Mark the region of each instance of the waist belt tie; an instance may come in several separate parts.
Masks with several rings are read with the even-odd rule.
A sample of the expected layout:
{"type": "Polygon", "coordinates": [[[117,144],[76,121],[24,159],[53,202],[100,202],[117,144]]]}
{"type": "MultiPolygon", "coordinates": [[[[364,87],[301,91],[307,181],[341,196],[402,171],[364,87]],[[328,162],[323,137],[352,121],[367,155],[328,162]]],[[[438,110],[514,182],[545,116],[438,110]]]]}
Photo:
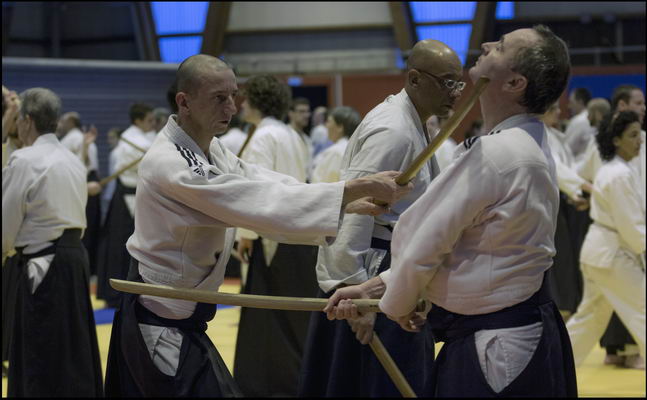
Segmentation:
{"type": "Polygon", "coordinates": [[[16,248],[16,252],[19,257],[25,260],[27,260],[48,255],[55,254],[57,246],[71,246],[80,243],[81,235],[81,229],[77,228],[72,229],[65,229],[62,235],[58,238],[52,241],[52,245],[49,246],[35,253],[29,254],[24,254],[24,250],[26,246],[16,248]]]}
{"type": "Polygon", "coordinates": [[[437,341],[449,342],[469,335],[483,329],[496,329],[509,328],[527,325],[541,321],[540,305],[548,303],[553,300],[550,296],[544,274],[544,279],[539,290],[527,300],[517,304],[492,313],[476,315],[464,315],[450,312],[434,304],[427,318],[431,326],[435,337],[437,341]]]}

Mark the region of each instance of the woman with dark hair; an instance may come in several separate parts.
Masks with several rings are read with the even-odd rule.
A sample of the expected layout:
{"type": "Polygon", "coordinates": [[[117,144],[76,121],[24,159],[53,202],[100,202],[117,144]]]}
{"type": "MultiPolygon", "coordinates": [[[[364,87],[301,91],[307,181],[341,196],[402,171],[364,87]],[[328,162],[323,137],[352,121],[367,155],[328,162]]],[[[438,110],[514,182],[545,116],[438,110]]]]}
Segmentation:
{"type": "Polygon", "coordinates": [[[645,205],[641,197],[638,174],[628,163],[639,154],[641,144],[639,116],[633,112],[624,110],[615,117],[607,119],[608,124],[603,124],[596,138],[601,157],[604,163],[596,175],[591,200],[591,217],[594,222],[587,233],[580,255],[581,268],[585,280],[583,298],[577,311],[567,323],[567,327],[571,341],[576,365],[581,364],[603,333],[614,310],[626,326],[639,347],[644,370],[645,341],[645,205]]]}
{"type": "Polygon", "coordinates": [[[361,117],[353,108],[346,106],[342,106],[332,110],[326,121],[326,126],[329,138],[334,144],[319,154],[315,160],[312,178],[312,183],[323,182],[335,182],[340,180],[342,161],[349,139],[361,121],[361,117]]]}

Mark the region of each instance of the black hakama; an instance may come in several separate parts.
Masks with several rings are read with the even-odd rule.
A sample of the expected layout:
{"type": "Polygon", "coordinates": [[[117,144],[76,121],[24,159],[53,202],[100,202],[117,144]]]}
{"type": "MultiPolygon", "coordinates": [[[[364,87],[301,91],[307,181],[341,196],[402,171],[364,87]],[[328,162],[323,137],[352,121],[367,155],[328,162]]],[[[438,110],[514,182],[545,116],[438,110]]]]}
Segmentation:
{"type": "Polygon", "coordinates": [[[131,258],[126,248],[127,241],[134,231],[134,220],[127,207],[124,198],[125,194],[135,194],[135,189],[126,187],[117,179],[116,187],[102,231],[99,246],[99,255],[97,267],[97,298],[105,300],[108,307],[115,308],[119,306],[121,294],[109,285],[109,278],[126,279],[131,258]]]}
{"type": "Polygon", "coordinates": [[[600,340],[600,345],[606,349],[606,354],[616,354],[620,351],[624,351],[626,345],[631,344],[636,345],[634,338],[620,319],[615,311],[613,313],[608,325],[603,335],[600,340]]]}
{"type": "MultiPolygon", "coordinates": [[[[84,233],[82,241],[84,246],[87,250],[89,262],[89,275],[92,276],[97,274],[97,255],[100,236],[101,214],[100,204],[101,198],[100,194],[93,196],[88,196],[85,212],[86,216],[87,226],[84,233]]],[[[99,181],[96,171],[93,170],[88,174],[87,181],[99,181]]]]}
{"type": "Polygon", "coordinates": [[[547,273],[549,286],[551,294],[559,310],[575,313],[583,294],[583,280],[579,264],[579,249],[582,245],[576,241],[577,234],[571,232],[568,221],[573,219],[571,214],[576,212],[575,208],[569,204],[565,195],[560,192],[560,200],[555,237],[556,254],[553,259],[553,264],[547,273]]]}
{"type": "Polygon", "coordinates": [[[436,340],[445,342],[435,362],[432,375],[431,388],[434,397],[576,397],[577,387],[573,354],[567,330],[557,308],[551,298],[545,280],[540,290],[524,302],[493,313],[478,315],[463,315],[450,312],[434,304],[427,318],[428,323],[432,326],[436,340]],[[499,393],[494,392],[488,383],[481,369],[476,349],[474,333],[482,329],[497,329],[528,325],[540,321],[544,323],[541,338],[527,366],[512,382],[499,393]]]}
{"type": "Polygon", "coordinates": [[[8,397],[102,397],[103,391],[101,364],[94,317],[89,294],[87,255],[80,239],[81,229],[67,229],[54,245],[35,254],[25,255],[19,252],[17,256],[22,272],[18,287],[14,327],[9,357],[8,397]],[[33,295],[26,267],[28,259],[55,253],[48,271],[33,295]]]}
{"type": "MultiPolygon", "coordinates": [[[[309,312],[242,308],[237,338],[234,368],[234,377],[245,396],[263,397],[274,396],[296,397],[298,381],[310,316],[309,312]]],[[[318,289],[315,269],[318,247],[314,246],[279,244],[269,269],[266,265],[261,239],[257,239],[254,243],[253,252],[243,293],[265,295],[299,297],[315,297],[318,289]]]]}
{"type": "MultiPolygon", "coordinates": [[[[206,333],[207,323],[215,316],[217,305],[198,303],[192,317],[180,320],[173,320],[160,317],[146,309],[137,301],[138,295],[124,293],[121,304],[114,318],[107,364],[105,393],[107,397],[243,397],[220,355],[206,333]],[[176,376],[170,376],[163,373],[155,366],[140,331],[139,323],[159,326],[179,328],[183,336],[176,376]]],[[[143,282],[138,272],[137,262],[133,258],[128,277],[130,281],[143,282]]]]}
{"type": "MultiPolygon", "coordinates": [[[[399,391],[368,345],[362,345],[356,338],[347,321],[329,321],[323,312],[312,313],[302,372],[299,383],[299,397],[402,397],[399,391]]],[[[434,342],[430,326],[426,323],[419,333],[407,332],[383,313],[377,313],[374,330],[413,390],[420,397],[427,397],[431,394],[427,390],[427,378],[431,372],[434,360],[434,342]]],[[[391,259],[389,242],[373,239],[372,248],[383,248],[388,251],[379,268],[378,274],[389,268],[391,259]]],[[[327,295],[320,289],[319,297],[328,298],[334,291],[327,295]]]]}
{"type": "Polygon", "coordinates": [[[15,311],[17,299],[17,292],[21,277],[21,269],[18,263],[18,257],[15,255],[6,260],[2,270],[2,361],[8,361],[10,344],[13,328],[13,324],[15,317],[15,311]]]}

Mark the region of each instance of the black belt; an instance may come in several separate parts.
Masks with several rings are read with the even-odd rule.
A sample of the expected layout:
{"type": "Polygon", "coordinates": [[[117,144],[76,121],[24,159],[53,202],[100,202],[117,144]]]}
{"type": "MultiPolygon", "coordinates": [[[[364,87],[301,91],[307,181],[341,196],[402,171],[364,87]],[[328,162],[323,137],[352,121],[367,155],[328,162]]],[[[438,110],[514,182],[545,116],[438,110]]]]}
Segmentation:
{"type": "Polygon", "coordinates": [[[60,237],[52,241],[52,245],[49,246],[35,253],[29,254],[24,254],[24,250],[26,246],[16,248],[16,251],[19,256],[28,260],[29,259],[40,257],[48,255],[55,254],[58,245],[64,246],[68,246],[73,245],[79,243],[81,236],[81,229],[77,228],[71,229],[65,229],[60,237]]]}
{"type": "Polygon", "coordinates": [[[390,251],[390,247],[391,241],[373,237],[371,239],[371,248],[380,249],[388,251],[390,251]]]}
{"type": "Polygon", "coordinates": [[[539,290],[528,299],[522,302],[495,312],[477,315],[466,315],[450,312],[434,304],[427,317],[437,341],[447,342],[467,336],[477,331],[485,329],[498,329],[509,328],[527,325],[542,321],[539,306],[552,301],[545,276],[539,290]]]}

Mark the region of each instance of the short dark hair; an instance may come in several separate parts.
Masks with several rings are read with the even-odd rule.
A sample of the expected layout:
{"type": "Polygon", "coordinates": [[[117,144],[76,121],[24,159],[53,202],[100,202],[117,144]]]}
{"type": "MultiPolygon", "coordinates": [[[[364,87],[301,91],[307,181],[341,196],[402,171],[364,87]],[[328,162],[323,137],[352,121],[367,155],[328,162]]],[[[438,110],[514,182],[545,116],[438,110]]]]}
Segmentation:
{"type": "Polygon", "coordinates": [[[586,88],[577,88],[572,91],[575,99],[576,100],[587,106],[592,97],[591,92],[586,88]]]}
{"type": "Polygon", "coordinates": [[[28,115],[34,122],[36,130],[39,134],[52,133],[56,131],[62,105],[60,99],[55,93],[50,90],[45,88],[38,87],[28,89],[21,93],[20,98],[21,104],[20,109],[20,113],[23,117],[28,115]]]}
{"type": "Polygon", "coordinates": [[[289,109],[290,111],[294,111],[298,105],[305,105],[310,106],[310,102],[307,98],[303,97],[296,97],[295,99],[294,97],[290,103],[289,109]]]}
{"type": "Polygon", "coordinates": [[[354,132],[361,121],[359,113],[352,108],[347,106],[340,106],[342,107],[337,107],[331,111],[330,116],[334,119],[335,123],[342,126],[346,137],[351,137],[354,132]]]}
{"type": "Polygon", "coordinates": [[[288,86],[280,82],[274,76],[262,74],[250,77],[245,84],[244,92],[250,105],[261,112],[265,116],[271,116],[277,119],[282,120],[286,114],[291,100],[291,94],[288,86]]]}
{"type": "Polygon", "coordinates": [[[640,88],[634,85],[628,84],[623,84],[615,88],[612,97],[611,103],[611,107],[612,111],[616,111],[620,100],[626,102],[624,103],[629,103],[631,97],[631,93],[635,90],[640,90],[640,88]]]}
{"type": "Polygon", "coordinates": [[[176,114],[178,113],[178,108],[175,97],[178,91],[177,88],[177,80],[174,80],[174,81],[168,89],[166,93],[166,98],[169,105],[173,113],[176,114]]]}
{"type": "Polygon", "coordinates": [[[129,114],[130,119],[132,124],[137,120],[144,119],[148,113],[152,113],[153,109],[150,105],[143,103],[135,103],[130,107],[129,114]]]}
{"type": "Polygon", "coordinates": [[[614,119],[612,112],[608,113],[603,120],[600,126],[600,130],[596,136],[597,143],[601,158],[606,161],[612,160],[616,153],[616,148],[613,142],[614,137],[621,137],[628,125],[635,122],[639,122],[639,116],[634,111],[621,111],[614,119]]]}
{"type": "Polygon", "coordinates": [[[525,77],[528,81],[526,89],[520,104],[526,108],[528,113],[542,114],[560,97],[567,85],[571,70],[568,48],[564,41],[553,33],[549,28],[543,25],[536,25],[532,28],[540,37],[539,42],[519,49],[514,58],[511,69],[525,77]]]}

